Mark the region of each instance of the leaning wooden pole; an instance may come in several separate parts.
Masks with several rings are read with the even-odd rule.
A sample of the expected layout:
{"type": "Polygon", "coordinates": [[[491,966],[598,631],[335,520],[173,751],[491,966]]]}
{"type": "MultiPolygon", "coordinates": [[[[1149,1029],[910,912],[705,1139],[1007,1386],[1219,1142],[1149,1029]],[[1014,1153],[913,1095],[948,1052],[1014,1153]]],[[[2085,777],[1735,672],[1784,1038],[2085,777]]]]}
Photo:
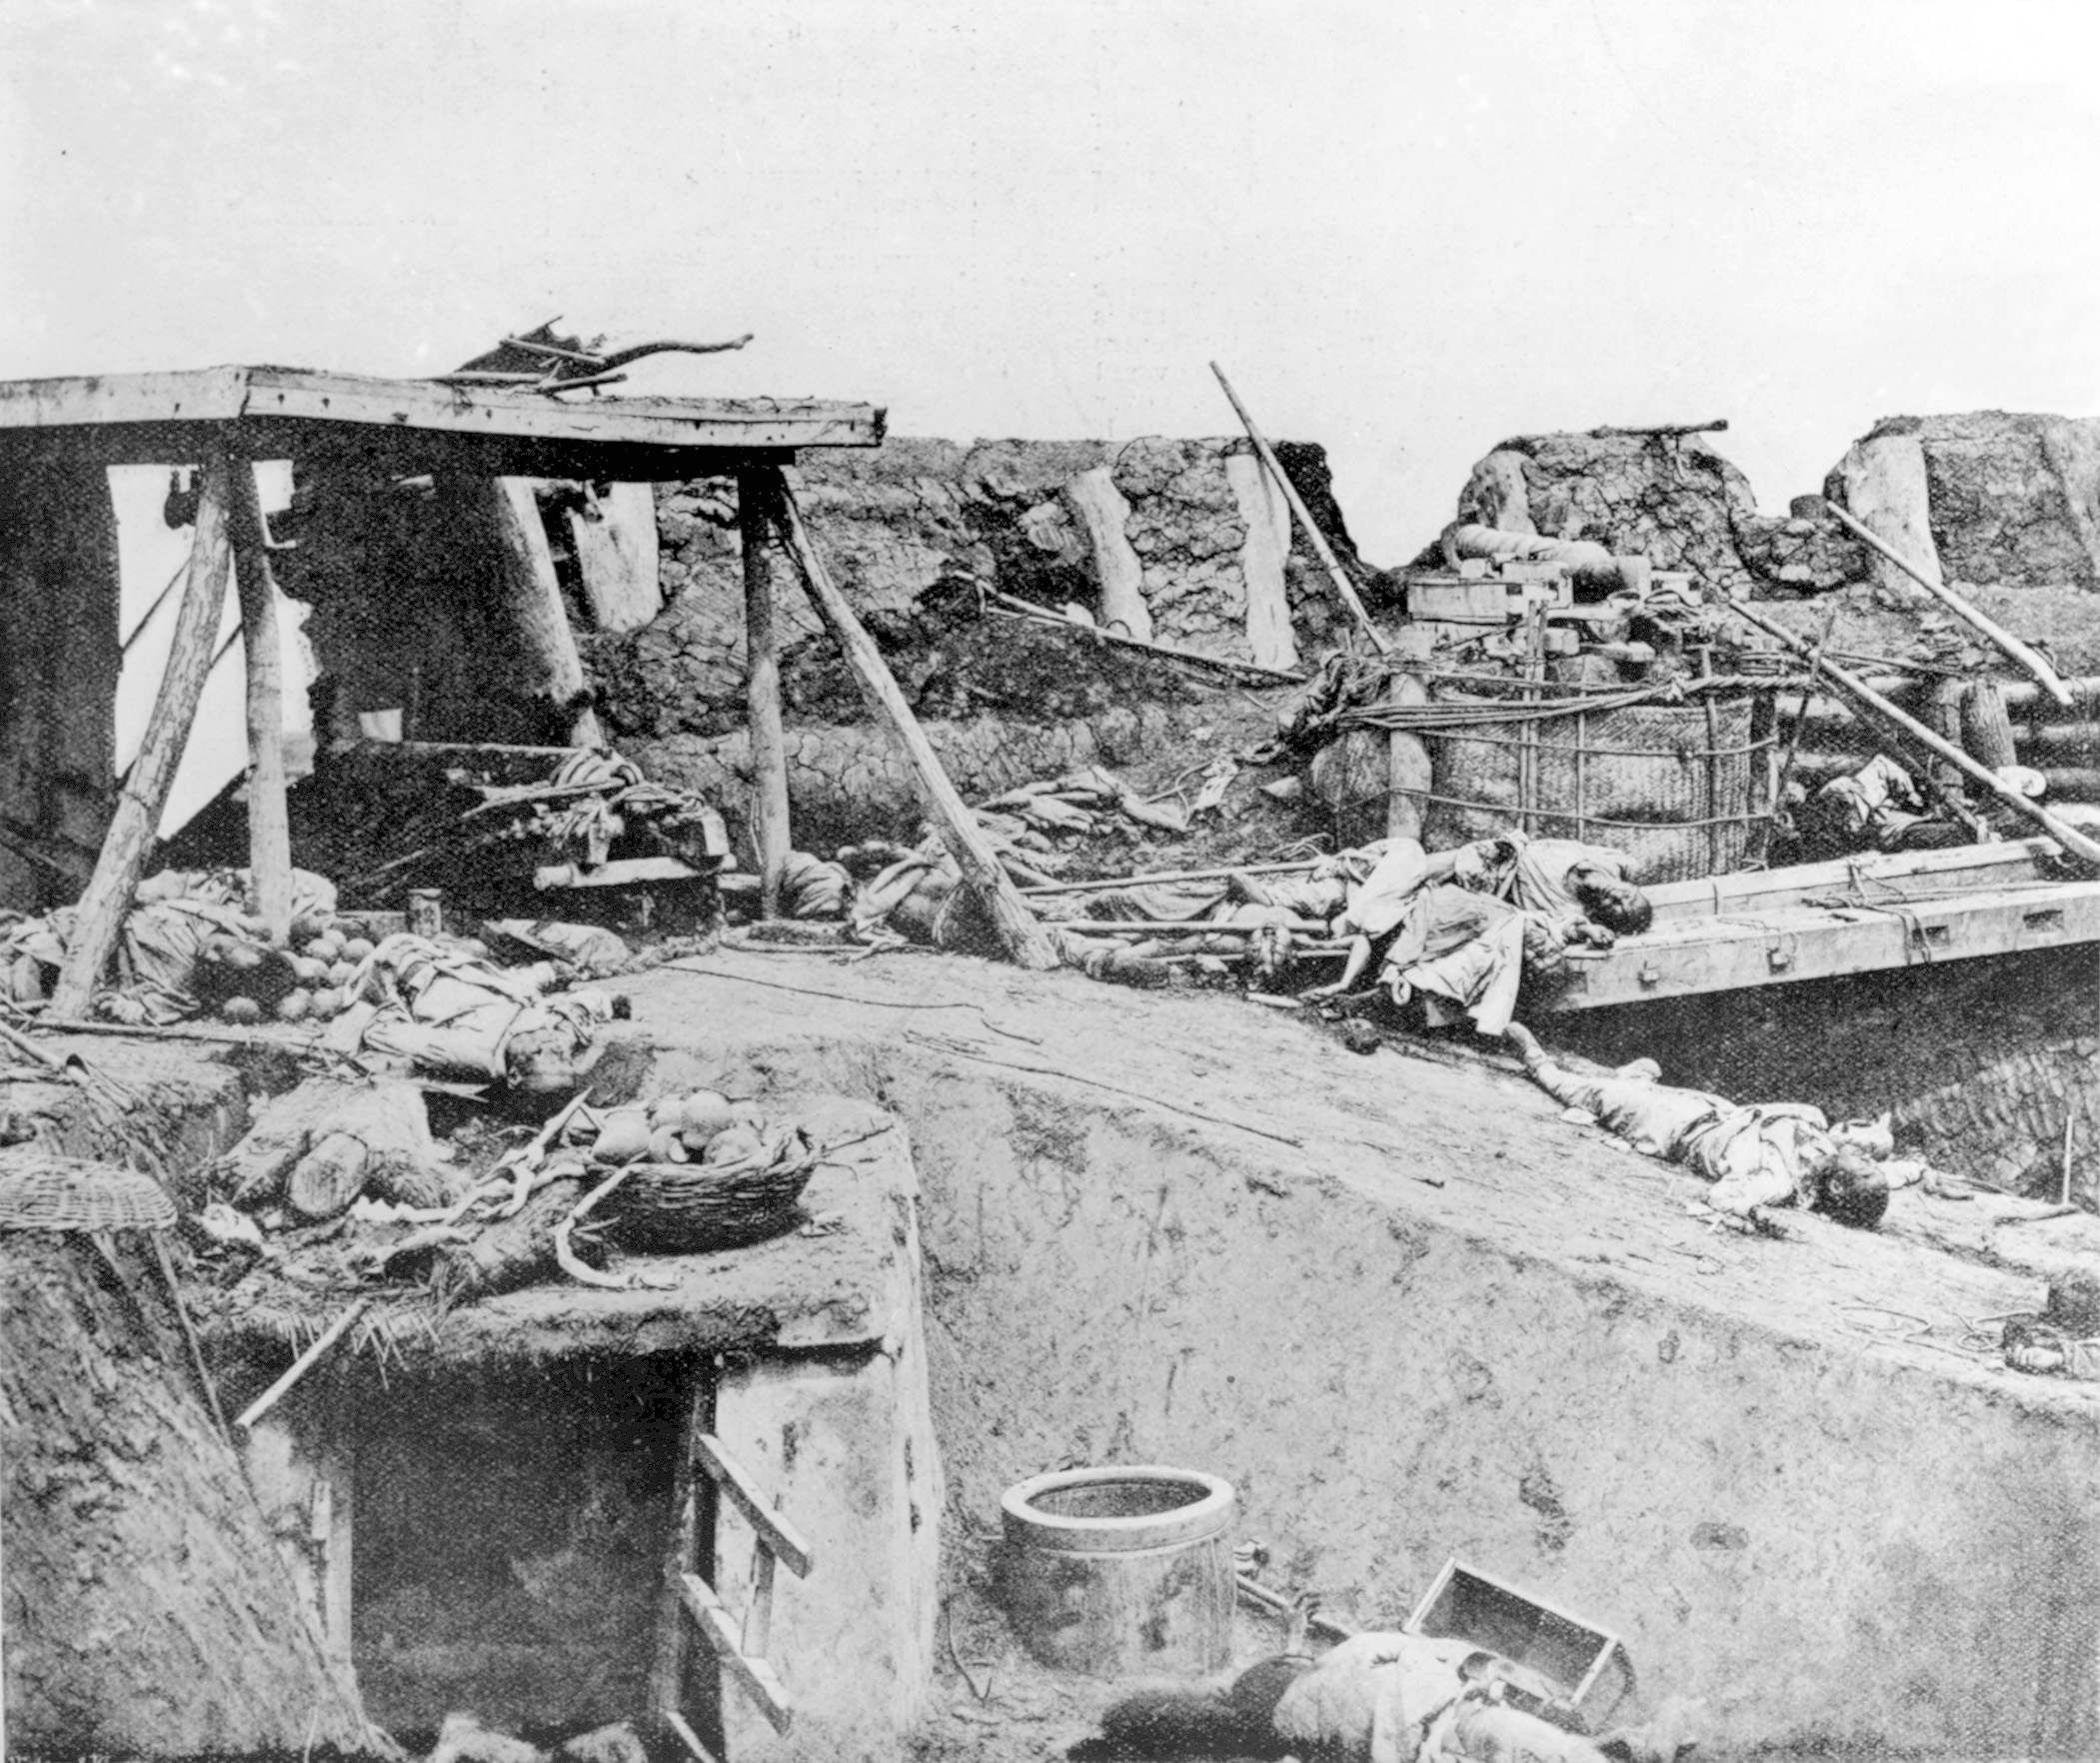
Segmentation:
{"type": "Polygon", "coordinates": [[[772,505],[777,472],[767,467],[744,467],[738,474],[739,514],[746,605],[747,703],[752,768],[750,803],[751,836],[760,876],[763,915],[777,917],[781,883],[791,846],[791,826],[771,548],[775,512],[772,505]]]}
{"type": "Polygon", "coordinates": [[[1929,577],[1849,513],[1826,499],[1824,505],[1831,517],[1851,535],[1911,577],[1922,588],[2023,669],[2065,709],[2073,705],[2072,695],[2046,658],[1994,622],[1964,598],[1929,577]]]}
{"type": "MultiPolygon", "coordinates": [[[[2028,820],[2082,864],[2100,871],[2100,846],[2060,821],[2031,799],[2012,789],[1963,751],[1905,713],[1852,674],[1826,658],[1821,663],[1821,673],[1860,706],[1960,773],[2003,805],[2028,820]]],[[[1814,653],[1807,642],[1739,602],[1725,602],[1727,611],[1805,657],[1814,653]]]]}
{"type": "Polygon", "coordinates": [[[922,803],[960,867],[965,882],[983,903],[1005,950],[1025,967],[1048,968],[1059,964],[1054,942],[1021,895],[975,818],[954,787],[882,657],[817,554],[792,491],[778,468],[766,468],[781,534],[798,567],[812,603],[843,652],[875,719],[888,725],[904,751],[922,803]]]}
{"type": "Polygon", "coordinates": [[[1213,361],[1209,364],[1263,464],[1279,488],[1298,523],[1324,567],[1341,601],[1372,645],[1381,654],[1389,652],[1391,645],[1375,628],[1354,589],[1264,436],[1257,428],[1218,364],[1213,361]]]}
{"type": "Polygon", "coordinates": [[[244,643],[249,771],[247,781],[251,911],[266,924],[271,940],[281,945],[289,941],[293,894],[282,706],[282,652],[277,609],[277,591],[269,559],[267,537],[252,462],[236,458],[231,467],[231,540],[244,643]]]}
{"type": "Polygon", "coordinates": [[[231,559],[229,517],[234,461],[221,449],[206,460],[186,583],[167,662],[139,752],[122,787],[94,873],[78,904],[75,932],[48,1009],[51,1020],[86,1019],[157,837],[159,822],[213,662],[231,559]]]}

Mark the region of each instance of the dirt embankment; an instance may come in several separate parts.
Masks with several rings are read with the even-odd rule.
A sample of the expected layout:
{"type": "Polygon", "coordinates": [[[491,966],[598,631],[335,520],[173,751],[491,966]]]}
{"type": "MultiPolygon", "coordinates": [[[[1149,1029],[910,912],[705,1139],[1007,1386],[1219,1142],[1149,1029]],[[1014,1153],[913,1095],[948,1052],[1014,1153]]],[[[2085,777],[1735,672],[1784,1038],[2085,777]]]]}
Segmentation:
{"type": "MultiPolygon", "coordinates": [[[[1801,1217],[1778,1242],[1709,1229],[1684,1209],[1698,1184],[1556,1117],[1557,1106],[1517,1075],[1456,1051],[1354,1055],[1301,1022],[1214,997],[1127,992],[956,958],[900,955],[842,968],[819,957],[722,953],[705,976],[667,969],[637,983],[634,1033],[761,1092],[823,1087],[880,1101],[908,1125],[922,1182],[937,1423],[959,1525],[993,1527],[1001,1488],[1059,1462],[1161,1461],[1215,1470],[1240,1487],[1243,1533],[1270,1543],[1280,1583],[1319,1587],[1330,1611],[1366,1625],[1396,1622],[1446,1555],[1457,1554],[1621,1631],[1653,1689],[1710,1698],[1717,1750],[1874,1743],[1947,1755],[2090,1749],[2100,1530],[2062,1515],[2089,1510],[2100,1467],[2100,1403],[2085,1386],[2017,1376],[1954,1320],[2035,1305],[2042,1281],[1927,1248],[1906,1229],[1864,1233],[1801,1217]]],[[[1906,1219],[1946,1203],[1900,1194],[1906,1219]]]]}

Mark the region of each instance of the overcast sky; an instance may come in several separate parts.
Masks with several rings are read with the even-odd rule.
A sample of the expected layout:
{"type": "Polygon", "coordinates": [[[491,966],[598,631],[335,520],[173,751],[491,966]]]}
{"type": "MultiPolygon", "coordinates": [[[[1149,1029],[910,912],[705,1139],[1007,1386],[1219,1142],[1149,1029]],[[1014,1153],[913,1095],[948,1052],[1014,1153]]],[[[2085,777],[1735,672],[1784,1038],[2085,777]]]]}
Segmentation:
{"type": "Polygon", "coordinates": [[[1373,563],[1397,563],[1439,527],[1472,459],[1521,431],[1729,418],[1725,444],[1769,508],[1814,487],[1848,442],[1882,414],[1975,407],[2100,412],[2100,238],[2089,188],[2100,165],[2100,5],[1920,0],[1585,0],[1348,4],[1315,0],[1062,0],[1061,4],[520,0],[0,1],[8,92],[0,113],[0,378],[262,361],[414,376],[455,364],[508,329],[560,313],[583,330],[758,337],[745,354],[650,368],[641,389],[819,394],[885,403],[898,434],[1055,437],[1230,433],[1231,419],[1203,364],[1220,358],[1269,433],[1325,443],[1351,527],[1373,563]]]}

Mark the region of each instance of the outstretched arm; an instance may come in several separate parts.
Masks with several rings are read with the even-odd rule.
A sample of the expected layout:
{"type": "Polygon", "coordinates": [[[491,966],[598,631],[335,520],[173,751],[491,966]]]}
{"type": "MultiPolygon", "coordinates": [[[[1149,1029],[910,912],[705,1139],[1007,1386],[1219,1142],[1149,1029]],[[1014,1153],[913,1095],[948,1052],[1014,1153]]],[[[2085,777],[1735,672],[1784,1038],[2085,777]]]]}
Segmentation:
{"type": "Polygon", "coordinates": [[[1338,995],[1349,991],[1362,974],[1369,961],[1372,945],[1369,937],[1359,933],[1351,938],[1342,973],[1337,980],[1325,985],[1309,988],[1300,995],[1306,998],[1320,998],[1338,995]]]}

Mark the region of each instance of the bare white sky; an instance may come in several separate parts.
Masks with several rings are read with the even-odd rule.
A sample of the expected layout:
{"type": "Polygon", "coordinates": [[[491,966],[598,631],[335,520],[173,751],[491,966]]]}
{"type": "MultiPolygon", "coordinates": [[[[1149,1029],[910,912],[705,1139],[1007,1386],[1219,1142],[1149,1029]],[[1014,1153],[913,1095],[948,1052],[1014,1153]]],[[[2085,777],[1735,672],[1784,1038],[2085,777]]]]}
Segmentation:
{"type": "Polygon", "coordinates": [[[1362,4],[1341,0],[1,0],[0,378],[262,361],[397,374],[428,374],[553,313],[586,330],[759,337],[742,356],[651,367],[636,389],[825,394],[887,403],[898,434],[1052,437],[1230,433],[1232,421],[1203,364],[1219,357],[1270,434],[1325,442],[1353,530],[1372,562],[1397,563],[1441,524],[1471,459],[1511,432],[1728,417],[1725,445],[1769,508],[1814,487],[1848,442],[1881,414],[1949,409],[2100,410],[2100,233],[2090,192],[2100,161],[2100,9],[2085,0],[1560,0],[1362,4]]]}

